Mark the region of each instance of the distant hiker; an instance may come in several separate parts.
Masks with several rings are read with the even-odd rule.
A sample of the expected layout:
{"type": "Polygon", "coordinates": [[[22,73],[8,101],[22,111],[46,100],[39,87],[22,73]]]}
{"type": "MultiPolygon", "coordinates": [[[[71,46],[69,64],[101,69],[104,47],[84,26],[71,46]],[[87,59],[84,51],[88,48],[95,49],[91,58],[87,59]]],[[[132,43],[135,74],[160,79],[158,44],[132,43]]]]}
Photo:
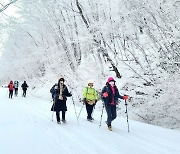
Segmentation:
{"type": "Polygon", "coordinates": [[[94,106],[96,105],[97,99],[97,95],[96,91],[93,87],[93,82],[90,80],[88,80],[88,86],[84,88],[83,93],[83,102],[86,106],[87,116],[87,120],[90,121],[94,120],[94,118],[92,118],[92,114],[94,106]]]}
{"type": "Polygon", "coordinates": [[[28,87],[29,87],[26,82],[25,80],[24,82],[21,86],[23,91],[22,97],[26,97],[26,92],[28,87]]]}
{"type": "Polygon", "coordinates": [[[111,124],[113,120],[117,117],[116,108],[117,103],[118,99],[118,98],[126,100],[128,99],[128,96],[126,95],[122,96],[120,95],[118,90],[115,84],[116,81],[115,81],[113,77],[109,77],[107,83],[106,81],[106,86],[102,89],[101,96],[103,101],[105,105],[106,113],[107,111],[107,119],[106,123],[108,127],[109,130],[112,130],[112,128],[111,124]]]}
{"type": "Polygon", "coordinates": [[[67,110],[66,101],[67,101],[67,97],[71,97],[73,95],[70,93],[69,92],[66,85],[64,84],[64,80],[65,81],[63,77],[61,77],[58,81],[58,85],[57,90],[55,90],[54,98],[54,102],[52,106],[51,111],[55,111],[56,113],[57,123],[60,124],[60,111],[62,111],[62,122],[64,123],[66,122],[65,115],[65,114],[67,110]]]}
{"type": "Polygon", "coordinates": [[[12,100],[13,92],[14,88],[13,81],[10,81],[9,85],[8,83],[9,93],[9,98],[11,98],[12,100]]]}
{"type": "Polygon", "coordinates": [[[15,95],[16,97],[18,95],[18,91],[19,81],[14,81],[14,83],[15,95]]]}
{"type": "Polygon", "coordinates": [[[56,82],[50,90],[50,92],[52,96],[53,102],[55,99],[55,90],[56,92],[58,88],[58,84],[56,82]]]}

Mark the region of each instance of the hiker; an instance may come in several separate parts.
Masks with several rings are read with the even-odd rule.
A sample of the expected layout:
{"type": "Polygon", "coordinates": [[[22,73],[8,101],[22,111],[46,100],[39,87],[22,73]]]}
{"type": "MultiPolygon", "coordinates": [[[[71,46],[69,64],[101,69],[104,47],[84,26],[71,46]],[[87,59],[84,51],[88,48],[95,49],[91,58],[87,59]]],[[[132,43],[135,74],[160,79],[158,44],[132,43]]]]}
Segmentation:
{"type": "Polygon", "coordinates": [[[116,82],[113,77],[109,77],[106,83],[106,87],[105,85],[103,89],[102,88],[101,96],[104,103],[107,114],[107,119],[106,123],[108,127],[109,130],[112,130],[112,128],[111,124],[113,120],[117,117],[116,107],[118,100],[118,98],[126,100],[128,99],[128,96],[126,95],[122,96],[120,95],[117,87],[115,83],[116,82]]]}
{"type": "Polygon", "coordinates": [[[86,106],[87,116],[87,120],[90,121],[94,120],[94,118],[92,116],[93,109],[95,106],[97,102],[97,93],[95,89],[93,87],[93,82],[90,80],[88,80],[88,86],[84,88],[83,93],[83,102],[86,106]]]}
{"type": "Polygon", "coordinates": [[[22,97],[26,97],[26,92],[28,87],[29,87],[26,82],[25,80],[24,82],[21,86],[23,91],[22,97]]]}
{"type": "Polygon", "coordinates": [[[56,83],[55,83],[50,90],[50,92],[52,96],[53,102],[55,99],[55,92],[58,88],[58,84],[56,83]]]}
{"type": "Polygon", "coordinates": [[[19,82],[18,81],[14,81],[14,83],[15,95],[16,97],[18,94],[18,90],[19,82]]]}
{"type": "Polygon", "coordinates": [[[55,111],[56,113],[57,123],[59,124],[61,123],[60,120],[60,111],[62,111],[62,119],[61,121],[64,123],[66,123],[66,119],[65,116],[67,109],[66,103],[67,99],[67,97],[71,97],[72,96],[71,92],[70,94],[67,87],[64,83],[65,81],[63,77],[61,77],[58,81],[58,85],[57,90],[55,90],[54,98],[54,102],[52,106],[51,111],[55,111]]]}
{"type": "Polygon", "coordinates": [[[9,91],[9,98],[11,98],[12,99],[14,87],[14,86],[12,79],[8,85],[9,91]]]}

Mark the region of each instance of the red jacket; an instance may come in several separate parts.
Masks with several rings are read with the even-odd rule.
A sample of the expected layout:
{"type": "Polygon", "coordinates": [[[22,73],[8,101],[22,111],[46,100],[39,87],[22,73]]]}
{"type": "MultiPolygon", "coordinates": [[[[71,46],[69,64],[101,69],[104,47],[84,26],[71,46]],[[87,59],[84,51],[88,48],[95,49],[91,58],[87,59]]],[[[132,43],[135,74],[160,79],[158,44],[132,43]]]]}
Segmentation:
{"type": "Polygon", "coordinates": [[[12,84],[11,82],[8,86],[9,90],[13,90],[14,88],[13,82],[12,84]]]}

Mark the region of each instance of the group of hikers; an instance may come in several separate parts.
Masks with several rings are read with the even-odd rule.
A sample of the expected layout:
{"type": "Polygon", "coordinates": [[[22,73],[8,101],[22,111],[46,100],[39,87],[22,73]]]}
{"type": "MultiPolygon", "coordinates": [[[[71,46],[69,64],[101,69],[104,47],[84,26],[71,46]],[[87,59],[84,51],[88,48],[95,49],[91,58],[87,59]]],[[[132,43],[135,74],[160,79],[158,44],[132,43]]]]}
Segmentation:
{"type": "MultiPolygon", "coordinates": [[[[121,96],[115,83],[117,83],[116,82],[113,77],[109,77],[107,80],[106,84],[103,88],[100,94],[100,98],[103,102],[106,110],[107,115],[107,119],[106,123],[109,130],[112,131],[112,122],[117,116],[116,106],[119,98],[125,100],[129,99],[127,95],[121,96]]],[[[67,106],[66,103],[67,97],[71,97],[72,95],[68,90],[68,89],[64,82],[65,82],[65,79],[62,77],[60,77],[57,84],[53,85],[54,86],[50,89],[51,95],[52,93],[53,104],[51,110],[52,111],[56,112],[56,116],[57,122],[59,125],[61,122],[66,123],[66,120],[65,115],[67,110],[67,106]],[[62,119],[60,119],[60,110],[62,113],[62,119]]],[[[89,121],[93,121],[94,119],[92,116],[93,110],[98,100],[98,96],[97,92],[93,86],[93,81],[89,80],[88,79],[87,87],[84,88],[83,93],[83,105],[87,106],[86,107],[87,115],[87,120],[89,121]]]]}
{"type": "MultiPolygon", "coordinates": [[[[13,90],[15,92],[15,96],[19,96],[18,95],[19,81],[14,81],[14,82],[11,80],[8,85],[7,88],[8,86],[9,92],[9,98],[13,99],[12,98],[13,94],[13,90]]],[[[26,97],[26,92],[28,87],[29,87],[26,82],[25,80],[21,86],[23,91],[22,96],[22,97],[26,97]]]]}

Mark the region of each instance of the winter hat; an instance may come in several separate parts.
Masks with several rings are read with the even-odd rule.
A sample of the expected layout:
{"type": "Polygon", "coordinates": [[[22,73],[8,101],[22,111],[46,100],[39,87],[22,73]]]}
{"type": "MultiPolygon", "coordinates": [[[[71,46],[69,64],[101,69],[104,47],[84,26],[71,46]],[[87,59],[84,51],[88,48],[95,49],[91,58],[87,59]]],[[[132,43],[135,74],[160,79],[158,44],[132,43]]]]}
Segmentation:
{"type": "Polygon", "coordinates": [[[10,83],[13,84],[13,81],[11,79],[10,83]]]}
{"type": "Polygon", "coordinates": [[[58,81],[58,83],[61,81],[65,82],[63,81],[65,81],[63,76],[61,76],[58,81]]]}
{"type": "Polygon", "coordinates": [[[110,83],[108,82],[112,81],[116,82],[113,77],[109,77],[107,82],[110,83]]]}
{"type": "Polygon", "coordinates": [[[92,80],[88,80],[87,84],[88,83],[89,84],[94,82],[92,80]]]}

